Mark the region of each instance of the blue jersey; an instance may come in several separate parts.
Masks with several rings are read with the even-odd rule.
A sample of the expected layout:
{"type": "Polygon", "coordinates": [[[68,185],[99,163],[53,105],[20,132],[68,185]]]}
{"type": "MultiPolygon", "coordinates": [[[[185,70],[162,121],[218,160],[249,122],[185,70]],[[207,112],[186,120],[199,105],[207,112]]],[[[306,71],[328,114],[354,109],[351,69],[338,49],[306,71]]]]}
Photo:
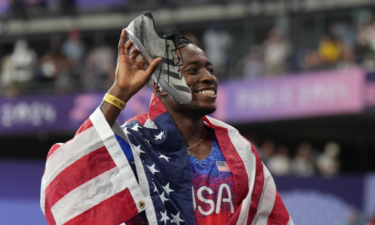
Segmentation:
{"type": "Polygon", "coordinates": [[[217,225],[226,224],[230,217],[234,212],[236,206],[235,199],[235,190],[233,177],[226,162],[226,160],[221,150],[214,131],[211,127],[206,127],[208,137],[212,146],[211,154],[206,159],[199,161],[194,157],[189,156],[192,181],[192,186],[194,198],[193,197],[194,203],[196,224],[213,224],[217,225]]]}
{"type": "MultiPolygon", "coordinates": [[[[206,159],[199,161],[194,157],[189,156],[193,198],[194,203],[195,217],[196,224],[211,225],[222,225],[226,224],[230,217],[234,212],[236,208],[235,197],[235,190],[233,177],[226,162],[224,155],[223,155],[216,137],[215,132],[212,128],[206,126],[207,136],[211,143],[212,147],[210,155],[206,159]]],[[[146,224],[141,217],[138,215],[125,223],[128,224],[132,224],[136,225],[141,224],[146,224]]]]}

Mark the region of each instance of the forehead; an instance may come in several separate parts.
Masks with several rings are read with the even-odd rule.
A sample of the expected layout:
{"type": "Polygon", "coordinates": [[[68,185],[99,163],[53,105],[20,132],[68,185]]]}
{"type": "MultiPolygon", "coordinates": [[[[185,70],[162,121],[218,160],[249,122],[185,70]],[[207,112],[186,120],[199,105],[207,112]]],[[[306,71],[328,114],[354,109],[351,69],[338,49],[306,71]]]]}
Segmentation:
{"type": "MultiPolygon", "coordinates": [[[[183,59],[184,63],[183,67],[184,66],[186,65],[190,62],[198,62],[204,64],[205,64],[209,61],[206,56],[204,52],[204,51],[194,44],[188,44],[188,45],[181,49],[181,55],[183,59]]],[[[179,55],[180,53],[178,52],[177,54],[179,55]]]]}

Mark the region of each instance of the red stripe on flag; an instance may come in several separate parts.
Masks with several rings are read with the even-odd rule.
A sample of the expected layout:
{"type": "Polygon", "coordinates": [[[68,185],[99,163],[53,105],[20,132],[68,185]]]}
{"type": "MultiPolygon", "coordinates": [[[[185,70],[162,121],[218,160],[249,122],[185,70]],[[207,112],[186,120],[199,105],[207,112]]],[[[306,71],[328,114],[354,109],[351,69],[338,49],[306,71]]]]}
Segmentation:
{"type": "MultiPolygon", "coordinates": [[[[78,130],[75,135],[76,135],[83,132],[84,131],[93,126],[93,125],[90,119],[87,119],[81,126],[78,130]]],[[[57,144],[53,145],[49,151],[48,156],[47,154],[47,159],[48,161],[49,156],[53,154],[56,150],[62,146],[61,144],[57,144]]],[[[70,141],[74,139],[72,139],[66,142],[65,143],[69,142],[70,141]]]]}
{"type": "Polygon", "coordinates": [[[47,161],[49,157],[49,156],[55,152],[56,150],[62,146],[62,144],[54,144],[49,151],[47,157],[47,161]]]}
{"type": "Polygon", "coordinates": [[[234,215],[233,213],[226,224],[227,225],[236,225],[240,214],[241,212],[242,202],[237,209],[236,211],[235,209],[234,215]]]}
{"type": "Polygon", "coordinates": [[[249,214],[247,224],[251,224],[257,212],[260,199],[262,194],[264,183],[264,179],[263,164],[260,158],[254,145],[250,142],[249,142],[251,145],[252,151],[254,155],[256,158],[256,171],[254,185],[251,200],[251,205],[249,210],[249,214]]]}
{"type": "Polygon", "coordinates": [[[63,225],[114,225],[119,224],[128,220],[138,214],[137,208],[131,195],[129,190],[125,189],[117,194],[105,200],[81,214],[70,220],[63,225]]]}
{"type": "Polygon", "coordinates": [[[149,113],[149,118],[153,121],[154,121],[156,117],[163,113],[167,111],[165,107],[158,97],[153,93],[152,94],[150,102],[149,113]],[[156,102],[156,106],[155,104],[156,102]]]}
{"type": "Polygon", "coordinates": [[[71,191],[81,185],[99,175],[117,166],[112,159],[105,146],[104,146],[86,155],[75,162],[64,170],[50,183],[46,189],[45,215],[49,224],[54,224],[53,216],[51,211],[51,207],[64,196],[71,191]]]}
{"type": "Polygon", "coordinates": [[[89,128],[93,127],[93,125],[90,119],[87,119],[81,126],[78,130],[75,135],[79,135],[77,134],[81,133],[89,128]]]}
{"type": "Polygon", "coordinates": [[[140,114],[142,115],[138,115],[133,117],[127,121],[125,122],[127,123],[131,121],[134,121],[135,120],[143,126],[148,118],[148,114],[140,114]]]}
{"type": "Polygon", "coordinates": [[[272,210],[268,218],[268,220],[267,225],[287,225],[289,221],[289,215],[283,202],[277,190],[276,192],[276,196],[274,205],[272,210]]]}
{"type": "Polygon", "coordinates": [[[236,206],[238,207],[242,202],[242,201],[246,196],[248,192],[248,176],[244,176],[244,173],[246,170],[243,162],[237,151],[233,145],[228,134],[228,130],[223,127],[212,125],[205,117],[205,121],[209,123],[215,130],[216,136],[219,137],[218,139],[220,147],[227,162],[232,173],[235,185],[235,190],[236,206]]]}

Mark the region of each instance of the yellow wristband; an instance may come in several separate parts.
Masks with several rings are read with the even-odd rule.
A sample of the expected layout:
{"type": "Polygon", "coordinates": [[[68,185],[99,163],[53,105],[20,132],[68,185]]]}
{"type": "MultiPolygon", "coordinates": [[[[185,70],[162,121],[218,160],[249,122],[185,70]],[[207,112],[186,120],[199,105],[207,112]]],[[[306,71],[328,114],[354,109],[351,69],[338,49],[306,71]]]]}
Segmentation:
{"type": "Polygon", "coordinates": [[[103,100],[113,105],[121,110],[123,110],[125,108],[126,104],[125,102],[118,98],[114,96],[107,93],[104,97],[103,100]]]}

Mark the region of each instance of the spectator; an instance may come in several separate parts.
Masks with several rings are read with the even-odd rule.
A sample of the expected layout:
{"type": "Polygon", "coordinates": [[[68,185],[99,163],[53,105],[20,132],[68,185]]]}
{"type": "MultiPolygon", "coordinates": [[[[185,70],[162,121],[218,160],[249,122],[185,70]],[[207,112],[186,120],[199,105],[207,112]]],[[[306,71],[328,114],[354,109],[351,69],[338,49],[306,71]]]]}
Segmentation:
{"type": "Polygon", "coordinates": [[[311,155],[312,148],[310,144],[306,142],[304,142],[299,145],[295,157],[292,161],[291,166],[292,173],[297,176],[311,176],[314,174],[315,170],[313,161],[311,155]]]}
{"type": "Polygon", "coordinates": [[[217,22],[212,24],[210,29],[205,32],[203,36],[203,43],[205,47],[205,51],[208,59],[210,60],[213,65],[215,72],[215,76],[219,79],[223,78],[227,71],[226,65],[229,59],[228,57],[230,49],[232,46],[233,42],[232,38],[229,33],[222,29],[221,25],[217,22]]]}
{"type": "Polygon", "coordinates": [[[264,60],[265,68],[267,69],[266,74],[269,75],[276,75],[284,73],[288,72],[287,71],[286,61],[288,56],[289,56],[290,50],[289,44],[287,42],[284,38],[282,33],[277,29],[272,29],[269,33],[269,35],[267,39],[264,44],[264,60]]]}
{"type": "Polygon", "coordinates": [[[319,54],[322,61],[326,67],[329,67],[333,66],[340,60],[341,56],[341,51],[340,44],[336,41],[330,36],[328,35],[323,35],[320,41],[319,48],[319,54]]]}
{"type": "Polygon", "coordinates": [[[198,46],[200,46],[200,45],[199,41],[197,37],[194,33],[195,32],[190,31],[186,33],[183,35],[183,36],[188,39],[193,43],[198,46]]]}
{"type": "Polygon", "coordinates": [[[115,52],[111,47],[106,45],[102,40],[98,42],[97,46],[92,49],[88,54],[82,79],[84,88],[91,91],[96,90],[107,90],[113,82],[114,78],[115,70],[115,52]]]}
{"type": "Polygon", "coordinates": [[[368,24],[364,23],[360,25],[357,31],[357,36],[356,41],[357,39],[356,45],[354,51],[355,51],[356,59],[356,63],[361,64],[365,61],[367,55],[369,54],[370,50],[369,44],[367,40],[367,33],[366,35],[367,29],[367,25],[368,24]]]}
{"type": "Polygon", "coordinates": [[[73,74],[77,75],[81,75],[81,70],[82,60],[85,53],[86,48],[84,43],[81,41],[80,37],[80,33],[77,29],[73,29],[69,31],[68,38],[63,44],[61,50],[62,48],[62,53],[68,58],[69,62],[71,65],[73,74]]]}
{"type": "Polygon", "coordinates": [[[359,49],[363,51],[361,53],[364,55],[361,57],[363,66],[367,71],[371,71],[375,70],[375,62],[374,58],[375,58],[374,54],[375,48],[375,24],[374,20],[370,20],[360,26],[358,35],[359,45],[359,46],[363,48],[357,48],[357,53],[359,49]]]}
{"type": "Polygon", "coordinates": [[[334,24],[331,29],[332,33],[336,39],[341,40],[342,40],[343,43],[347,48],[352,49],[354,48],[356,41],[355,33],[352,28],[351,26],[344,22],[339,22],[335,24],[334,24]]]}
{"type": "Polygon", "coordinates": [[[364,33],[365,37],[366,40],[370,47],[372,51],[375,51],[375,18],[373,18],[365,27],[364,33]]]}
{"type": "Polygon", "coordinates": [[[304,58],[303,66],[306,70],[310,71],[319,70],[323,68],[323,65],[320,57],[318,52],[312,49],[310,49],[306,51],[304,58]]]}
{"type": "Polygon", "coordinates": [[[266,140],[261,144],[259,154],[263,162],[267,167],[268,165],[268,161],[270,158],[275,152],[275,146],[274,142],[270,140],[266,140]]]}
{"type": "Polygon", "coordinates": [[[60,48],[60,38],[52,38],[50,42],[50,50],[41,58],[40,62],[41,78],[43,82],[54,89],[54,92],[58,93],[63,94],[68,92],[72,85],[72,81],[70,75],[70,70],[69,63],[66,57],[61,53],[60,48]]]}
{"type": "Polygon", "coordinates": [[[289,153],[289,148],[284,145],[280,145],[277,149],[275,154],[269,158],[268,163],[268,168],[273,175],[278,176],[282,176],[289,175],[291,170],[290,165],[290,159],[288,155],[289,153]]]}
{"type": "Polygon", "coordinates": [[[262,53],[261,48],[257,46],[253,46],[255,47],[251,47],[247,55],[240,61],[239,65],[242,70],[242,75],[243,73],[244,78],[251,79],[258,78],[264,75],[264,69],[262,53]]]}
{"type": "Polygon", "coordinates": [[[34,77],[36,67],[37,55],[33,50],[29,48],[27,42],[24,40],[18,40],[15,44],[13,51],[9,57],[9,59],[5,59],[5,67],[4,74],[1,76],[6,80],[5,84],[7,87],[12,89],[13,94],[16,94],[17,92],[27,90],[31,82],[34,77]]]}
{"type": "Polygon", "coordinates": [[[338,155],[340,151],[340,147],[337,143],[333,142],[330,142],[325,145],[323,154],[320,155],[317,160],[317,167],[321,174],[325,176],[333,176],[337,174],[339,172],[340,164],[338,157],[338,155]]]}
{"type": "Polygon", "coordinates": [[[1,92],[0,93],[3,94],[9,97],[13,96],[17,93],[16,92],[14,85],[12,85],[12,66],[10,62],[10,57],[11,56],[7,55],[1,60],[1,65],[0,80],[1,88],[0,90],[4,90],[1,92]]]}
{"type": "Polygon", "coordinates": [[[344,40],[340,40],[339,42],[342,56],[341,59],[341,60],[338,64],[338,68],[342,68],[342,69],[354,67],[355,65],[355,58],[353,50],[350,46],[346,44],[344,40]]]}

